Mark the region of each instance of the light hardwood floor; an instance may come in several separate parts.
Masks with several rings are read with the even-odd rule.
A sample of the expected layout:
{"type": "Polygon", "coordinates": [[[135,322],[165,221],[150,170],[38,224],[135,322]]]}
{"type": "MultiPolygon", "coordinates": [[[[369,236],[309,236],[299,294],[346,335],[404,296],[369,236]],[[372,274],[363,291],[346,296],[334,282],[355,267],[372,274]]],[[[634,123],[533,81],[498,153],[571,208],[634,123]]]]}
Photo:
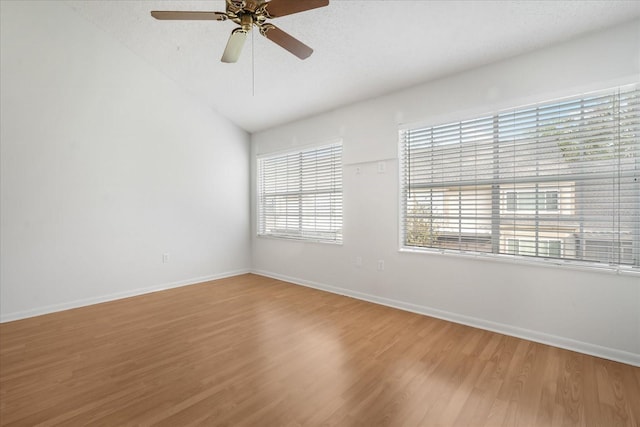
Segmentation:
{"type": "Polygon", "coordinates": [[[640,421],[640,368],[626,365],[257,276],[244,275],[8,323],[0,324],[0,425],[84,425],[107,426],[144,425],[181,426],[199,425],[258,426],[298,425],[373,426],[637,426],[640,421]]]}

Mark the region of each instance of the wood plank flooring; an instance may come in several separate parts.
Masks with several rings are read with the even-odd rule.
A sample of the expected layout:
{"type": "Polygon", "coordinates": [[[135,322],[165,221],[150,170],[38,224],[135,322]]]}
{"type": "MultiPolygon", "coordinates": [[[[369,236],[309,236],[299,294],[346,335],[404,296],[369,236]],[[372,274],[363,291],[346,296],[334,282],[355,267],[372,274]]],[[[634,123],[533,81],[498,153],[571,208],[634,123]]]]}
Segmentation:
{"type": "Polygon", "coordinates": [[[121,426],[134,425],[183,426],[539,426],[637,426],[640,422],[640,368],[626,365],[257,276],[245,275],[7,323],[0,324],[0,426],[64,425],[121,426]]]}

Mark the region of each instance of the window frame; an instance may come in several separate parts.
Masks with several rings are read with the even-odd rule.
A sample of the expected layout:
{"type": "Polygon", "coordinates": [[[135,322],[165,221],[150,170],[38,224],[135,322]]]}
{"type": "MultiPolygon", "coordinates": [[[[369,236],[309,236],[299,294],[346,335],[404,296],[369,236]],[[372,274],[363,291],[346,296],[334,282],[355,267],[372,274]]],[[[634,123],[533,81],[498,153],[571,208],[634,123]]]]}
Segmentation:
{"type": "MultiPolygon", "coordinates": [[[[568,267],[579,269],[604,271],[619,274],[640,274],[639,250],[640,246],[640,212],[636,209],[633,214],[635,220],[632,232],[623,232],[612,245],[624,248],[624,254],[620,248],[619,258],[620,264],[596,260],[563,258],[566,244],[562,239],[559,240],[561,257],[515,255],[506,252],[507,240],[515,238],[507,233],[498,235],[499,242],[492,242],[492,246],[499,245],[505,246],[497,252],[478,252],[471,250],[436,247],[419,247],[405,243],[408,227],[407,211],[408,207],[406,174],[402,133],[414,130],[425,131],[429,128],[443,127],[450,123],[463,123],[467,121],[485,119],[489,117],[495,120],[505,113],[540,106],[545,106],[556,102],[575,101],[581,99],[588,100],[590,96],[599,96],[607,93],[618,96],[627,92],[639,92],[640,84],[634,83],[629,85],[587,93],[583,93],[522,106],[496,109],[489,113],[469,113],[455,117],[450,114],[440,116],[432,121],[399,125],[399,143],[398,148],[399,170],[398,239],[400,252],[419,253],[427,253],[477,259],[478,258],[527,264],[568,267]],[[624,263],[630,256],[632,260],[631,264],[624,263]]],[[[498,187],[497,191],[492,191],[492,218],[498,217],[498,224],[502,223],[502,213],[506,213],[527,216],[532,213],[541,218],[548,214],[576,216],[577,203],[575,193],[571,195],[571,201],[561,206],[562,193],[557,191],[552,204],[556,209],[537,209],[533,211],[519,209],[507,211],[507,192],[498,187]],[[500,214],[496,215],[494,209],[498,204],[500,214]]],[[[639,174],[640,156],[635,155],[636,171],[632,178],[634,182],[632,191],[640,191],[640,178],[639,174]]],[[[517,181],[525,186],[533,184],[541,186],[540,192],[549,191],[544,188],[545,180],[539,181],[517,181]]],[[[588,241],[594,240],[588,234],[576,238],[576,244],[587,246],[588,241]]],[[[538,238],[539,243],[548,244],[552,241],[559,241],[554,237],[538,238]]],[[[442,183],[428,187],[433,191],[439,191],[446,186],[442,183]]],[[[450,145],[450,142],[436,142],[434,138],[434,146],[450,145]]],[[[558,187],[575,183],[567,182],[557,182],[558,187]]],[[[637,141],[630,146],[637,154],[637,141]]],[[[500,144],[494,135],[494,146],[500,144]]],[[[537,201],[546,205],[549,199],[537,201]]],[[[464,182],[458,187],[464,189],[464,182]]]]}
{"type": "MultiPolygon", "coordinates": [[[[267,238],[339,245],[343,245],[343,226],[344,222],[343,207],[343,184],[344,172],[342,139],[332,141],[301,146],[289,149],[255,155],[256,163],[256,236],[260,238],[267,238]],[[264,162],[290,160],[297,156],[297,163],[294,167],[298,169],[298,173],[293,175],[296,187],[295,191],[291,191],[281,188],[274,193],[265,194],[263,186],[263,168],[264,162]],[[271,198],[273,204],[278,199],[297,199],[297,205],[298,215],[286,215],[286,225],[281,232],[265,229],[268,218],[275,222],[280,215],[275,214],[271,216],[265,213],[267,198],[271,198]],[[305,225],[305,211],[309,207],[304,207],[306,198],[309,204],[309,197],[313,202],[313,212],[317,210],[316,197],[323,195],[329,197],[329,202],[321,207],[329,207],[329,215],[306,217],[316,224],[313,229],[305,225]],[[330,171],[317,175],[318,168],[303,168],[305,156],[318,156],[326,153],[328,160],[322,166],[329,166],[330,171]],[[318,177],[329,178],[331,185],[330,190],[324,186],[321,190],[317,187],[313,190],[302,188],[308,185],[309,174],[313,175],[315,170],[316,186],[318,177]],[[317,218],[329,218],[328,230],[322,230],[317,226],[317,222],[317,218]],[[287,228],[292,218],[298,223],[296,228],[287,228]]],[[[287,165],[286,170],[291,170],[287,165]]]]}

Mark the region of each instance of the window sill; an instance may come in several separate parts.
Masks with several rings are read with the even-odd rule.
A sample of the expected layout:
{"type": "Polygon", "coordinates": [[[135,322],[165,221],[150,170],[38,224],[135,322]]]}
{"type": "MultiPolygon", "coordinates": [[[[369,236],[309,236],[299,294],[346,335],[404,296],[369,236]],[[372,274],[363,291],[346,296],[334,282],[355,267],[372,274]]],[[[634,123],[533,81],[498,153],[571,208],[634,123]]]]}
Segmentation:
{"type": "Polygon", "coordinates": [[[627,276],[636,276],[640,277],[640,268],[631,266],[615,266],[584,262],[549,259],[530,259],[523,257],[508,255],[504,255],[464,252],[455,252],[446,250],[430,249],[422,249],[407,247],[401,247],[398,252],[405,253],[424,254],[460,258],[479,260],[520,265],[570,269],[580,271],[585,271],[627,276]]]}
{"type": "Polygon", "coordinates": [[[256,234],[256,237],[260,239],[275,240],[288,241],[292,241],[302,243],[315,243],[331,245],[336,246],[342,246],[344,241],[331,241],[319,239],[306,238],[302,237],[283,236],[275,235],[266,235],[256,234]]]}

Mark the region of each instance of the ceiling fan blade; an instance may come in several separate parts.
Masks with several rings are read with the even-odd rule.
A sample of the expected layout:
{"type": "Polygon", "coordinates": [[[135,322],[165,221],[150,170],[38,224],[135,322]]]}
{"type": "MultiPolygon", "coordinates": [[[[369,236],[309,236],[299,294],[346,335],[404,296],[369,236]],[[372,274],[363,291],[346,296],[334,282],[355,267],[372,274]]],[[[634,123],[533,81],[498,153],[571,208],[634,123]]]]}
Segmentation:
{"type": "Polygon", "coordinates": [[[301,12],[317,8],[326,6],[329,4],[329,0],[272,0],[265,4],[265,11],[269,18],[274,18],[301,12]]]}
{"type": "Polygon", "coordinates": [[[313,53],[313,49],[303,43],[277,27],[271,24],[265,24],[260,27],[260,33],[267,38],[290,52],[301,59],[306,59],[313,53]]]}
{"type": "Polygon", "coordinates": [[[223,21],[227,19],[227,15],[221,12],[192,11],[151,11],[151,16],[159,20],[212,20],[223,21]]]}
{"type": "Polygon", "coordinates": [[[241,28],[237,28],[232,31],[229,39],[222,57],[221,61],[225,63],[234,63],[238,60],[240,55],[248,32],[241,28]]]}

